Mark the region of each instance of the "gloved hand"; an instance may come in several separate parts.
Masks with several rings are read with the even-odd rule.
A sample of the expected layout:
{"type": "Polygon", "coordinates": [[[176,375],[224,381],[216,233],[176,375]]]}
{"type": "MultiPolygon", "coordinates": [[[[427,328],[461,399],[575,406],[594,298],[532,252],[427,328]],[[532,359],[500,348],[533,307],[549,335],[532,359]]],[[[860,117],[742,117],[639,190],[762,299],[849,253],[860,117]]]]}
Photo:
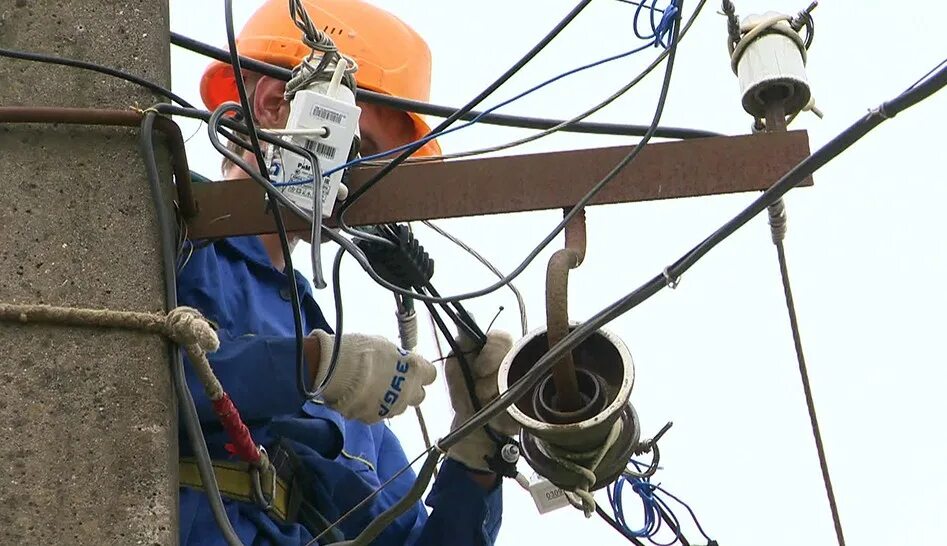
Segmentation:
{"type": "MultiPolygon", "coordinates": [[[[322,393],[326,404],[347,418],[356,419],[369,424],[400,414],[410,405],[415,406],[421,403],[425,395],[424,387],[431,384],[436,377],[436,369],[432,364],[419,355],[402,350],[385,338],[352,333],[343,335],[336,369],[322,393]]],[[[334,336],[318,329],[310,334],[318,339],[321,352],[313,387],[318,387],[327,375],[334,343],[334,336]]]]}
{"type": "MultiPolygon", "coordinates": [[[[475,384],[475,390],[481,404],[485,404],[497,397],[499,393],[497,374],[502,361],[514,344],[512,338],[507,332],[492,331],[487,333],[487,340],[483,348],[477,353],[474,341],[465,335],[458,337],[457,344],[462,351],[471,369],[475,384]]],[[[485,458],[494,455],[497,446],[481,427],[464,438],[448,450],[448,457],[462,463],[473,470],[490,471],[485,458]]],[[[454,430],[475,412],[459,361],[456,356],[452,356],[445,361],[445,370],[451,403],[455,413],[451,429],[454,430]]],[[[491,428],[501,435],[516,436],[520,429],[519,424],[504,412],[490,421],[491,428]]]]}

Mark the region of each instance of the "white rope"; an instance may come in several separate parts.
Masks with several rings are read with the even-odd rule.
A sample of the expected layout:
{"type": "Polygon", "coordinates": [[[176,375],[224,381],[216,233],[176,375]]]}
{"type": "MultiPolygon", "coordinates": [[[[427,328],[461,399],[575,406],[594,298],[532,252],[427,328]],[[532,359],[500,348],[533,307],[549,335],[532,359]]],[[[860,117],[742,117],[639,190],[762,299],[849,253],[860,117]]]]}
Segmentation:
{"type": "Polygon", "coordinates": [[[540,443],[539,447],[553,461],[563,468],[572,472],[581,478],[582,483],[569,491],[565,491],[566,497],[575,508],[582,510],[586,518],[590,518],[595,512],[596,503],[593,495],[590,490],[597,481],[595,472],[607,453],[615,443],[619,436],[622,428],[621,419],[616,419],[606,439],[601,446],[592,452],[580,453],[570,452],[546,443],[540,443]],[[574,459],[591,459],[588,465],[578,464],[574,459]]]}

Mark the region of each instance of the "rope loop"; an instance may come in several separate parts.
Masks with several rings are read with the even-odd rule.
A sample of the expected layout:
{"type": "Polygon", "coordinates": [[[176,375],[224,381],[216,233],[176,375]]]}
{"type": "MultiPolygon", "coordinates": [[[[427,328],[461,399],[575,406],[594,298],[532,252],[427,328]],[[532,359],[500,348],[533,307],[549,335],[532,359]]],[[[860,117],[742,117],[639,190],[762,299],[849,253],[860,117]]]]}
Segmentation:
{"type": "Polygon", "coordinates": [[[180,345],[198,345],[204,352],[215,352],[219,347],[219,340],[215,331],[207,319],[196,309],[185,306],[180,306],[170,311],[165,318],[165,331],[168,337],[180,345]]]}

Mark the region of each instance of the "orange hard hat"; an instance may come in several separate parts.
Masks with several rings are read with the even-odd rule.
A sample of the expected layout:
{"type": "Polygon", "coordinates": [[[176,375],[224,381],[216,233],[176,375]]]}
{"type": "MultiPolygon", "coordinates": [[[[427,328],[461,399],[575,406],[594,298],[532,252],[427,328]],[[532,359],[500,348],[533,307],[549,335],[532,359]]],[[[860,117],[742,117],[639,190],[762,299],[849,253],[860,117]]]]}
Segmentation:
{"type": "MultiPolygon", "coordinates": [[[[333,40],[341,52],[355,60],[359,66],[356,75],[358,87],[385,94],[421,101],[429,101],[431,81],[431,54],[428,46],[421,36],[394,15],[362,0],[301,0],[312,22],[333,40]]],[[[302,33],[291,18],[287,0],[266,0],[247,22],[236,39],[237,49],[242,56],[292,69],[310,54],[310,48],[302,42],[302,33]]],[[[200,83],[200,93],[205,104],[211,111],[226,101],[239,101],[232,66],[215,60],[205,71],[200,83]]],[[[421,138],[431,131],[419,114],[408,112],[415,128],[415,138],[421,138]]],[[[442,155],[437,141],[431,140],[415,156],[431,156],[442,155]]]]}

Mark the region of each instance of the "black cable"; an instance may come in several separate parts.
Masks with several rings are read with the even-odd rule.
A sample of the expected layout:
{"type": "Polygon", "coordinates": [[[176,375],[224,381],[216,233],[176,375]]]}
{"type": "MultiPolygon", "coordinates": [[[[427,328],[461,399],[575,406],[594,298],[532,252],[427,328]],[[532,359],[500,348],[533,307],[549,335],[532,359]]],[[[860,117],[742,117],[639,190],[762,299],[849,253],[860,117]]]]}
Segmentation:
{"type": "MultiPolygon", "coordinates": [[[[304,336],[301,312],[301,302],[291,255],[288,235],[286,231],[280,208],[271,192],[268,192],[268,203],[273,214],[280,242],[284,263],[284,273],[287,277],[289,284],[296,342],[296,366],[297,390],[303,398],[311,398],[315,393],[307,387],[309,380],[306,374],[306,365],[304,353],[304,336]]],[[[237,49],[233,20],[232,0],[224,0],[225,18],[230,58],[247,131],[260,174],[267,173],[267,166],[261,150],[254,119],[253,110],[248,98],[237,49]]],[[[311,244],[319,244],[315,241],[311,244]]]]}
{"type": "MultiPolygon", "coordinates": [[[[435,117],[447,118],[457,113],[458,108],[407,99],[361,89],[356,90],[356,100],[377,104],[404,111],[414,112],[435,117]]],[[[494,113],[482,115],[482,112],[471,110],[457,118],[466,122],[479,117],[478,124],[484,124],[542,130],[549,129],[562,124],[567,120],[520,116],[494,113]]],[[[561,132],[640,137],[649,129],[647,125],[602,123],[594,122],[580,122],[561,128],[561,132]]],[[[188,50],[224,62],[229,62],[229,55],[227,51],[171,31],[171,43],[188,50]]],[[[246,57],[240,56],[241,65],[249,70],[287,82],[291,78],[292,70],[246,57]]],[[[704,138],[724,135],[715,132],[689,128],[667,127],[658,127],[655,136],[659,138],[680,139],[704,138]]]]}
{"type": "MultiPolygon", "coordinates": [[[[224,134],[230,141],[248,149],[250,144],[239,137],[220,130],[223,125],[238,131],[245,131],[246,127],[229,118],[224,117],[227,113],[240,110],[239,106],[234,103],[224,104],[207,117],[207,111],[182,109],[168,105],[160,105],[156,107],[159,112],[190,116],[197,112],[197,117],[207,122],[209,139],[213,147],[221,154],[240,168],[279,202],[300,218],[308,222],[312,221],[312,216],[307,214],[275,188],[269,180],[262,176],[237,154],[226,147],[218,137],[218,133],[224,134]]],[[[336,317],[335,340],[328,370],[321,384],[314,387],[310,397],[317,397],[326,383],[331,379],[338,362],[343,315],[341,307],[341,292],[339,271],[344,248],[353,253],[357,260],[365,259],[356,246],[330,230],[324,230],[325,233],[342,247],[336,257],[333,269],[333,291],[335,298],[335,313],[336,317]]],[[[261,132],[260,138],[275,145],[279,145],[294,153],[308,158],[315,166],[317,159],[312,151],[261,132]]]]}
{"type": "Polygon", "coordinates": [[[690,546],[690,544],[683,534],[680,523],[675,514],[672,512],[664,501],[656,497],[655,500],[655,505],[660,517],[671,529],[675,534],[676,540],[680,542],[682,546],[690,546]]]}
{"type": "Polygon", "coordinates": [[[816,446],[820,469],[829,505],[837,540],[839,546],[845,546],[845,539],[837,502],[832,483],[816,410],[804,353],[791,286],[788,266],[783,240],[775,240],[780,273],[793,340],[807,408],[814,440],[816,446]]]}
{"type": "MultiPolygon", "coordinates": [[[[526,65],[572,22],[591,2],[591,0],[582,0],[522,57],[481,92],[462,107],[449,116],[428,133],[428,135],[440,133],[446,129],[456,121],[464,114],[469,112],[476,106],[493,93],[526,65]]],[[[420,140],[408,148],[388,164],[363,185],[353,192],[342,206],[339,214],[340,222],[346,209],[356,202],[361,195],[368,191],[392,170],[427,143],[420,140]]]]}
{"type": "MultiPolygon", "coordinates": [[[[570,351],[593,333],[606,322],[615,318],[610,315],[616,303],[586,322],[579,325],[538,359],[535,365],[510,387],[438,442],[437,449],[428,449],[425,465],[434,464],[440,453],[445,452],[464,438],[485,425],[521,397],[541,379],[547,375],[550,369],[566,351],[570,351]]],[[[603,179],[592,189],[592,195],[610,181],[618,172],[635,158],[653,134],[659,122],[667,96],[677,48],[681,20],[680,9],[683,0],[676,0],[679,12],[673,27],[671,47],[664,79],[655,114],[651,125],[641,144],[630,153],[603,179]]],[[[375,521],[393,521],[409,505],[418,499],[430,480],[430,475],[424,476],[425,482],[421,483],[423,476],[419,475],[412,490],[395,505],[385,510],[375,521]]],[[[378,531],[374,524],[361,533],[357,539],[363,544],[373,539],[378,531]]],[[[564,217],[559,229],[585,204],[581,203],[564,217]]],[[[259,176],[260,183],[269,183],[259,176]]]]}
{"type": "MultiPolygon", "coordinates": [[[[485,295],[505,286],[523,272],[526,268],[561,231],[577,212],[581,209],[639,155],[651,138],[655,136],[667,96],[671,71],[673,67],[679,37],[681,16],[679,3],[679,13],[675,22],[666,71],[654,118],[648,129],[636,147],[614,168],[606,176],[593,186],[562,220],[527,256],[511,273],[496,283],[481,289],[449,297],[436,298],[406,290],[383,279],[374,271],[368,261],[355,250],[355,245],[340,235],[331,230],[326,231],[330,238],[341,245],[348,245],[346,249],[353,253],[359,263],[375,282],[393,292],[420,300],[438,303],[459,301],[485,295]]],[[[306,220],[300,209],[277,193],[276,198],[297,215],[306,220]]],[[[275,187],[263,177],[258,177],[248,173],[256,181],[275,193],[275,187]]],[[[168,111],[183,111],[169,106],[168,111]]],[[[238,159],[237,163],[244,163],[238,159]]]]}
{"type": "MultiPolygon", "coordinates": [[[[590,4],[592,0],[581,0],[563,19],[522,57],[486,88],[466,104],[431,130],[426,136],[439,133],[445,130],[464,114],[471,110],[494,92],[520,70],[540,52],[590,4]]],[[[361,236],[363,235],[348,227],[345,222],[345,214],[349,208],[357,202],[360,197],[375,186],[394,169],[427,143],[423,139],[416,142],[384,166],[367,181],[349,195],[339,208],[337,214],[338,223],[342,230],[352,235],[361,236]]]]}
{"type": "Polygon", "coordinates": [[[121,79],[144,87],[159,95],[166,97],[185,107],[194,108],[189,102],[162,86],[121,70],[86,61],[65,58],[54,55],[0,48],[0,56],[30,61],[61,65],[76,68],[94,71],[121,79]]]}
{"type": "MultiPolygon", "coordinates": [[[[467,354],[462,349],[453,337],[444,320],[438,313],[434,305],[429,302],[424,302],[427,308],[429,313],[450,347],[451,351],[457,359],[457,363],[460,367],[472,406],[475,412],[480,411],[483,405],[476,391],[476,381],[473,375],[472,368],[467,358],[467,354]]],[[[485,433],[495,445],[501,446],[507,442],[487,423],[482,426],[485,433]]],[[[441,305],[446,307],[446,303],[441,305]]]]}
{"type": "Polygon", "coordinates": [[[596,502],[596,514],[617,532],[633,544],[637,546],[645,546],[638,538],[630,534],[609,515],[596,502]]]}
{"type": "Polygon", "coordinates": [[[740,213],[704,240],[672,265],[633,291],[619,299],[578,326],[545,353],[524,376],[476,415],[439,442],[442,448],[446,449],[477,428],[495,417],[520,398],[542,378],[564,353],[573,349],[604,325],[650,298],[678,278],[712,249],[730,236],[738,229],[820,168],[843,152],[884,121],[915,105],[947,85],[947,66],[930,78],[915,86],[909,91],[885,103],[857,121],[789,171],[740,213]]]}
{"type": "MultiPolygon", "coordinates": [[[[193,398],[187,385],[182,354],[177,344],[169,342],[168,346],[172,367],[172,380],[177,397],[179,409],[193,450],[204,489],[213,515],[223,537],[230,546],[244,546],[236,534],[227,516],[219,490],[208,450],[193,398]]],[[[175,252],[172,244],[173,236],[173,225],[163,200],[153,142],[153,129],[155,114],[149,111],[143,118],[141,127],[140,142],[152,199],[155,204],[159,227],[165,294],[165,308],[169,312],[178,306],[175,265],[175,252]]]]}

